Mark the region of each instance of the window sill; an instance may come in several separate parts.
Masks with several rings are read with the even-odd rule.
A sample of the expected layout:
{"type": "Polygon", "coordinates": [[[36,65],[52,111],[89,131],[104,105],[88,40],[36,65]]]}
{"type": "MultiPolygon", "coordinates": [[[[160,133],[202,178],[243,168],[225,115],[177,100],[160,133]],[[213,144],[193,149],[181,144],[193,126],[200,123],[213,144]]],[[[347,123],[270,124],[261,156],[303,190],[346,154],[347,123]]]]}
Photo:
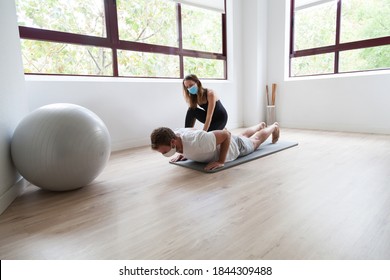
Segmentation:
{"type": "MultiPolygon", "coordinates": [[[[72,76],[50,75],[25,75],[25,81],[40,82],[94,82],[99,83],[103,82],[116,83],[168,83],[177,84],[179,80],[181,83],[182,79],[180,78],[138,78],[116,77],[108,77],[86,76],[72,76]]],[[[220,79],[201,79],[202,83],[216,83],[220,84],[229,83],[231,82],[227,79],[228,80],[220,79]]]]}
{"type": "Polygon", "coordinates": [[[331,74],[318,75],[297,77],[286,77],[285,80],[287,82],[301,81],[312,80],[320,80],[339,79],[355,77],[359,77],[380,76],[385,76],[390,75],[390,70],[373,70],[371,71],[357,72],[351,73],[331,74]]]}

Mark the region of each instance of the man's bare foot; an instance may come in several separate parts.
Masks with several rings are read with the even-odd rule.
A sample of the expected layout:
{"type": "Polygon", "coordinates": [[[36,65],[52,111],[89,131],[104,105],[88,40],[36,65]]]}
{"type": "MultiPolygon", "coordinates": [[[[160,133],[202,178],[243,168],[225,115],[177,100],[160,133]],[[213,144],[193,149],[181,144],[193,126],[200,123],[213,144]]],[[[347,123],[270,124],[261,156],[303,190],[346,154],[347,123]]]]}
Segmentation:
{"type": "Polygon", "coordinates": [[[256,138],[258,133],[259,133],[268,126],[266,124],[265,122],[262,122],[254,126],[248,128],[240,135],[249,138],[256,138]]]}
{"type": "Polygon", "coordinates": [[[266,123],[265,122],[261,122],[259,126],[259,130],[261,130],[265,128],[266,128],[266,123]]]}
{"type": "Polygon", "coordinates": [[[272,134],[272,142],[273,144],[277,142],[279,140],[280,134],[280,130],[279,125],[276,121],[274,124],[275,125],[275,129],[272,134]]]}

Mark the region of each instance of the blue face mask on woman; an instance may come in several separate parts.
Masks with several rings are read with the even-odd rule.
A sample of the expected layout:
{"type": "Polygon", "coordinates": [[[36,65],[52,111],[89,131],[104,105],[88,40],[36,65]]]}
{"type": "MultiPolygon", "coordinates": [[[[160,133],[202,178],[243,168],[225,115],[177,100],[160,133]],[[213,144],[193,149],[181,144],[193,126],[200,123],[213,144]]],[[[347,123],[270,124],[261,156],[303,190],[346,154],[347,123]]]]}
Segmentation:
{"type": "Polygon", "coordinates": [[[192,87],[188,88],[188,92],[193,95],[196,95],[198,92],[198,88],[196,84],[195,83],[192,87]]]}

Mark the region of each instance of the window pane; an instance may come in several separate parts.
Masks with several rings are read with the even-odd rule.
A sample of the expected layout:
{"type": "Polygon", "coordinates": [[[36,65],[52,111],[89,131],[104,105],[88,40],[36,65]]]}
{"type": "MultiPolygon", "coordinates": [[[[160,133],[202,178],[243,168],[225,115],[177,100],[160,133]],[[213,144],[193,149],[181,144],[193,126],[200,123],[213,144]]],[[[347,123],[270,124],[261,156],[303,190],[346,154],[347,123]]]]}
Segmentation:
{"type": "Polygon", "coordinates": [[[200,58],[188,57],[184,57],[184,71],[185,75],[188,74],[194,74],[201,78],[208,78],[223,79],[225,78],[224,73],[225,64],[223,60],[204,59],[200,58]]]}
{"type": "Polygon", "coordinates": [[[291,76],[299,76],[308,75],[321,74],[334,73],[334,53],[329,53],[327,54],[315,55],[303,57],[293,58],[291,61],[291,76]]]}
{"type": "Polygon", "coordinates": [[[104,0],[69,0],[65,1],[59,0],[44,1],[40,0],[16,0],[18,19],[19,26],[24,26],[65,32],[102,37],[106,37],[104,2],[104,0]]]}
{"type": "Polygon", "coordinates": [[[333,1],[303,9],[295,12],[294,49],[296,50],[300,50],[326,46],[335,44],[336,21],[337,1],[333,1]]]}
{"type": "Polygon", "coordinates": [[[118,24],[120,39],[130,41],[177,47],[178,45],[178,39],[176,23],[176,5],[173,1],[159,0],[117,0],[118,24]]]}
{"type": "Polygon", "coordinates": [[[180,77],[179,62],[179,58],[178,56],[153,53],[139,52],[120,50],[118,50],[118,59],[119,75],[122,76],[150,77],[180,77]]]}
{"type": "Polygon", "coordinates": [[[379,47],[367,48],[348,51],[340,52],[340,72],[347,72],[365,70],[370,70],[379,69],[390,68],[390,46],[381,46],[379,47]]]}
{"type": "Polygon", "coordinates": [[[112,66],[112,53],[111,49],[84,46],[31,40],[21,40],[24,66],[25,73],[65,74],[88,75],[113,75],[112,66]]]}
{"type": "Polygon", "coordinates": [[[381,37],[390,36],[390,0],[343,0],[342,3],[341,32],[341,42],[348,42],[381,37]]]}
{"type": "Polygon", "coordinates": [[[186,5],[182,5],[182,18],[183,48],[187,49],[217,53],[222,53],[222,15],[219,13],[186,5]]]}

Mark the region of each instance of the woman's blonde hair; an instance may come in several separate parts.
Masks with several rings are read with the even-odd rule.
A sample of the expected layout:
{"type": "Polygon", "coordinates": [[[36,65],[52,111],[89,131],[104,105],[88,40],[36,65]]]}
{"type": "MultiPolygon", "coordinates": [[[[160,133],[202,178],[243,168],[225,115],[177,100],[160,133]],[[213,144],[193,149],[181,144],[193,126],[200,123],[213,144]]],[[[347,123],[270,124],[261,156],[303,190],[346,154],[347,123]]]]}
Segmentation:
{"type": "Polygon", "coordinates": [[[190,108],[196,108],[198,104],[206,103],[207,97],[204,95],[206,94],[206,90],[207,89],[203,88],[202,84],[196,75],[192,74],[189,74],[184,78],[182,83],[183,89],[183,93],[184,97],[190,108]],[[195,82],[198,88],[198,92],[196,95],[190,94],[187,88],[185,87],[184,82],[189,80],[195,82]]]}

